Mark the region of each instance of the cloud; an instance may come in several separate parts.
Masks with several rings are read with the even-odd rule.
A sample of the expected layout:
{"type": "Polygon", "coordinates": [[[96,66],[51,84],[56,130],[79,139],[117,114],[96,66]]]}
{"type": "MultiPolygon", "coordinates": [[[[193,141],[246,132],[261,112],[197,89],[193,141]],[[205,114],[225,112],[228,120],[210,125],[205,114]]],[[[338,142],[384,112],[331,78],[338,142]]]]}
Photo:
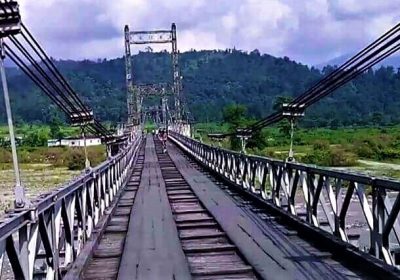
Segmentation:
{"type": "MultiPolygon", "coordinates": [[[[113,58],[123,55],[123,26],[128,23],[132,30],[148,30],[162,28],[169,28],[172,22],[176,22],[178,30],[178,46],[181,51],[192,49],[236,48],[250,51],[256,48],[263,52],[278,56],[286,56],[305,63],[316,64],[347,53],[352,53],[364,46],[399,21],[400,17],[396,12],[400,4],[400,0],[363,0],[361,5],[359,0],[221,0],[217,1],[201,0],[63,0],[20,0],[23,20],[49,53],[54,57],[78,59],[86,58],[93,59],[101,57],[113,58]]],[[[170,48],[170,46],[155,46],[154,50],[170,48]]]]}
{"type": "Polygon", "coordinates": [[[343,18],[365,18],[376,15],[376,14],[389,13],[395,12],[398,9],[399,1],[395,0],[389,1],[370,1],[372,0],[364,1],[361,5],[359,0],[334,0],[330,2],[330,7],[333,13],[336,17],[343,18]]]}
{"type": "Polygon", "coordinates": [[[45,40],[59,41],[69,43],[86,41],[92,39],[108,39],[119,35],[119,29],[110,20],[106,10],[100,5],[93,5],[95,1],[83,0],[57,0],[35,1],[21,0],[21,12],[23,21],[28,23],[32,30],[45,40]]]}

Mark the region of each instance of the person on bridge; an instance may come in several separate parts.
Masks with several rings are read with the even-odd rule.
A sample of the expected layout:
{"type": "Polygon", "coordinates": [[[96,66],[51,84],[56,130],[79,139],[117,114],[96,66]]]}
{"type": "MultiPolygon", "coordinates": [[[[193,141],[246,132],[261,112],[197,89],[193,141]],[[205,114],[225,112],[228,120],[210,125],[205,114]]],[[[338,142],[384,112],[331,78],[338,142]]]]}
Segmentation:
{"type": "Polygon", "coordinates": [[[163,152],[165,153],[167,151],[166,146],[167,139],[168,137],[167,133],[165,129],[160,129],[158,135],[158,137],[162,144],[163,148],[163,152]]]}

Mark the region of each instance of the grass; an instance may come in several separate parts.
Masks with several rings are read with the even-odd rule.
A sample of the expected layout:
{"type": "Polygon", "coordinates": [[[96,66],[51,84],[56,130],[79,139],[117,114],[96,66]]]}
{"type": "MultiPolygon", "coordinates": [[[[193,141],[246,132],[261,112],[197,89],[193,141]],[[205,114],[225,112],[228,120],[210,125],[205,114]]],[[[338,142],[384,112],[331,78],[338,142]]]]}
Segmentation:
{"type": "MultiPolygon", "coordinates": [[[[26,189],[27,195],[30,199],[47,192],[55,188],[60,185],[64,184],[79,174],[81,171],[73,171],[69,170],[65,167],[55,167],[50,164],[21,164],[20,167],[21,180],[26,189]]],[[[4,213],[4,210],[13,206],[14,195],[13,194],[13,189],[15,184],[14,173],[12,169],[9,169],[11,165],[0,164],[1,169],[0,172],[0,214],[4,213]]]]}
{"type": "MultiPolygon", "coordinates": [[[[25,135],[29,134],[29,133],[37,130],[42,129],[48,132],[50,132],[50,127],[49,125],[37,124],[24,124],[15,127],[15,134],[19,136],[20,135],[25,135]]],[[[60,129],[63,134],[67,136],[76,136],[80,135],[80,129],[81,128],[77,127],[66,126],[61,126],[60,129]]],[[[9,132],[8,127],[7,125],[0,125],[0,137],[7,137],[9,136],[9,132]]]]}
{"type": "MultiPolygon", "coordinates": [[[[26,156],[22,162],[31,161],[35,163],[20,163],[20,169],[21,177],[23,184],[26,188],[28,197],[32,198],[49,191],[65,183],[78,175],[83,168],[84,164],[83,149],[79,148],[31,148],[30,157],[26,156]],[[78,153],[83,155],[77,159],[82,161],[79,166],[78,170],[71,170],[68,165],[70,160],[76,160],[77,158],[70,158],[72,153],[78,153]]],[[[6,208],[12,207],[13,200],[14,174],[11,162],[0,162],[0,214],[2,214],[6,208]]],[[[88,147],[88,154],[92,167],[97,165],[105,160],[105,152],[103,146],[97,146],[93,147],[88,147]]]]}
{"type": "MultiPolygon", "coordinates": [[[[36,164],[50,164],[56,167],[68,167],[68,164],[71,159],[72,155],[78,153],[83,157],[84,153],[84,149],[80,147],[19,147],[17,151],[18,155],[19,162],[23,163],[36,164]]],[[[91,162],[93,166],[97,165],[105,160],[106,156],[105,145],[101,145],[99,146],[90,146],[87,148],[88,152],[88,157],[91,162]]],[[[4,148],[0,148],[0,170],[8,167],[12,162],[12,158],[10,149],[4,148]]]]}

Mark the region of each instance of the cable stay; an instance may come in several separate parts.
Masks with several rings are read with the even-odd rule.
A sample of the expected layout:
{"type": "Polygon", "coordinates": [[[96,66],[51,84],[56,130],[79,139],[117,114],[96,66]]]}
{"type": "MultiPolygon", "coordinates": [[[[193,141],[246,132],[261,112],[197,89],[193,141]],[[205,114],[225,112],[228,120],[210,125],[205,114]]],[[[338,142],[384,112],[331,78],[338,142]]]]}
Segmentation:
{"type": "Polygon", "coordinates": [[[22,22],[20,32],[15,32],[7,36],[8,42],[3,44],[5,55],[11,59],[54,103],[67,115],[72,125],[76,126],[85,127],[87,131],[102,138],[106,143],[112,139],[112,135],[99,121],[94,118],[93,110],[86,106],[64,77],[60,72],[51,58],[46,53],[25,25],[22,22]]]}
{"type": "MultiPolygon", "coordinates": [[[[304,115],[304,111],[310,106],[332,93],[367,70],[374,66],[400,49],[400,22],[369,45],[363,49],[339,67],[325,77],[320,80],[310,88],[296,98],[291,102],[282,106],[281,110],[277,111],[257,122],[240,130],[251,134],[261,129],[284,119],[291,119],[300,117],[304,115]]],[[[236,136],[240,133],[237,131],[229,133],[223,134],[225,137],[230,136],[236,136]]]]}

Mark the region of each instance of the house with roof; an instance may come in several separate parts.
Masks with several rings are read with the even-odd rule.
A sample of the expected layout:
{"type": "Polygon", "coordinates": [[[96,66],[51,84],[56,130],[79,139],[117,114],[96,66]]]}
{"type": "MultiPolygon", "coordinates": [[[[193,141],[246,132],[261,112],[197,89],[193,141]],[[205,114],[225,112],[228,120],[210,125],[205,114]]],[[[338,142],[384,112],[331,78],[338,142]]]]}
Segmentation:
{"type": "MultiPolygon", "coordinates": [[[[48,147],[58,147],[62,146],[73,147],[84,147],[84,138],[68,137],[70,138],[58,139],[50,139],[47,141],[48,145],[48,147]]],[[[101,139],[97,137],[87,137],[86,140],[86,146],[94,146],[101,145],[101,139]]]]}

